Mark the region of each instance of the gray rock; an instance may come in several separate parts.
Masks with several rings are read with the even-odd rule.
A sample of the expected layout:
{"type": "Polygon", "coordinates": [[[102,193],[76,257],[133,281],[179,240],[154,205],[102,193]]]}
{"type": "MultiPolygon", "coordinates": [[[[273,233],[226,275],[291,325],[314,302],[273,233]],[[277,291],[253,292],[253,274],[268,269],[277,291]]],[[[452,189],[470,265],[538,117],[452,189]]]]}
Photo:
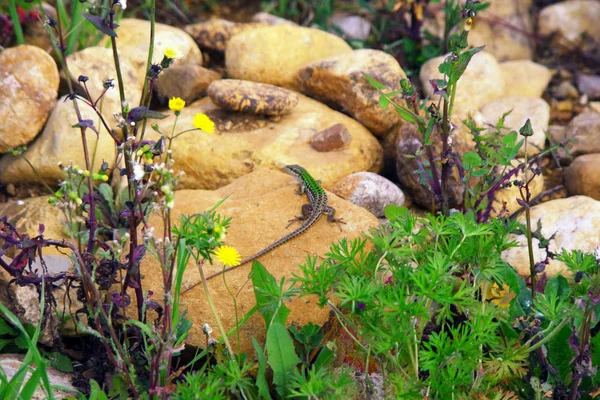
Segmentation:
{"type": "Polygon", "coordinates": [[[377,174],[370,172],[357,172],[344,178],[333,186],[331,191],[335,194],[353,203],[366,209],[379,218],[384,215],[385,206],[392,204],[401,206],[404,205],[405,197],[401,189],[391,181],[377,174]]]}
{"type": "Polygon", "coordinates": [[[600,98],[600,76],[596,75],[580,75],[578,78],[577,83],[579,90],[582,94],[587,94],[590,99],[596,99],[600,98]]]}

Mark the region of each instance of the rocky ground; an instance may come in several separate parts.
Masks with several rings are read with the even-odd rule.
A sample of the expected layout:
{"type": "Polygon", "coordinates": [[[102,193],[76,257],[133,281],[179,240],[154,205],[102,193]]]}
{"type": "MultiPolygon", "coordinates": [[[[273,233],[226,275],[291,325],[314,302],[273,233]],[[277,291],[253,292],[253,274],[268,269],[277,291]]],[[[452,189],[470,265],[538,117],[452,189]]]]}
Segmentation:
{"type": "MultiPolygon", "coordinates": [[[[405,156],[422,144],[413,125],[403,122],[393,108],[381,109],[378,94],[363,77],[366,73],[393,90],[399,90],[399,80],[407,76],[398,59],[380,49],[353,49],[341,36],[259,14],[246,23],[214,18],[180,27],[158,24],[156,35],[156,63],[166,47],[175,47],[184,55],[162,75],[154,89],[157,109],[166,109],[166,99],[180,96],[188,104],[177,121],[177,127],[191,126],[195,113],[206,113],[216,124],[214,136],[191,131],[174,141],[172,149],[176,169],[185,172],[175,197],[174,216],[201,212],[229,194],[219,212],[234,218],[228,241],[244,255],[251,254],[285,234],[285,222],[299,210],[290,177],[279,172],[287,164],[301,164],[333,194],[331,203],[347,222],[342,231],[322,220],[309,234],[266,255],[263,261],[281,266],[274,274],[276,278],[293,274],[307,254],[324,255],[332,241],[356,237],[378,225],[386,204],[407,205],[417,211],[430,208],[433,194],[418,181],[414,159],[405,156]]],[[[600,1],[572,0],[539,7],[539,13],[529,14],[533,0],[495,1],[477,18],[469,38],[471,46],[486,45],[485,50],[475,56],[458,85],[454,117],[453,147],[459,154],[473,149],[473,139],[460,121],[471,115],[481,128],[492,126],[508,111],[503,132],[518,129],[530,118],[534,130],[527,156],[533,156],[556,141],[566,143],[565,149],[540,161],[543,172],[531,185],[532,195],[541,201],[531,210],[534,222],[541,219],[544,237],[554,236],[549,248],[537,251],[536,261],[562,248],[595,251],[600,245],[600,51],[591,44],[600,42],[600,1]]],[[[65,235],[57,213],[47,202],[47,190],[40,181],[54,190],[64,174],[58,163],[83,165],[80,134],[71,102],[65,102],[67,77],[38,36],[28,37],[29,45],[8,48],[0,53],[0,216],[5,216],[20,229],[34,236],[40,222],[45,224],[45,236],[59,238],[65,235]],[[23,157],[14,157],[8,149],[26,146],[23,157]]],[[[122,68],[127,98],[135,102],[141,97],[146,60],[148,21],[125,18],[118,29],[122,68]]],[[[104,79],[114,76],[111,51],[101,43],[68,56],[74,85],[79,75],[89,76],[87,87],[93,97],[102,92],[104,79]]],[[[328,316],[312,305],[314,299],[297,299],[290,305],[291,319],[301,324],[311,321],[322,325],[328,316]]],[[[429,59],[412,79],[422,90],[421,97],[436,98],[428,81],[441,78],[437,68],[444,57],[429,59]]],[[[103,131],[88,137],[97,164],[115,159],[114,141],[103,131]]],[[[182,298],[192,320],[213,322],[197,286],[182,298]]],[[[529,274],[524,237],[516,237],[522,246],[506,252],[506,259],[521,275],[529,274]]],[[[113,114],[121,110],[116,88],[105,95],[101,111],[114,129],[118,126],[113,114]]],[[[161,293],[161,282],[153,258],[148,258],[143,266],[146,288],[161,293]]],[[[514,187],[497,192],[495,212],[499,212],[504,201],[510,214],[520,209],[514,187]]],[[[214,294],[224,315],[234,307],[221,280],[214,280],[214,294]]],[[[251,349],[250,334],[256,335],[258,316],[245,327],[242,348],[251,349]]],[[[247,286],[238,300],[241,313],[252,307],[253,292],[247,286]]],[[[232,290],[239,290],[249,271],[240,269],[231,273],[232,290]]],[[[204,337],[199,323],[188,340],[191,345],[204,346],[204,337]]],[[[157,122],[160,130],[169,133],[175,121],[172,117],[157,122]]],[[[554,261],[545,269],[549,275],[562,272],[561,262],[554,261]]],[[[432,31],[439,30],[439,20],[428,18],[425,23],[432,31]]],[[[193,268],[183,283],[190,286],[198,279],[193,268]]],[[[96,119],[92,109],[82,108],[83,118],[96,119]]],[[[235,324],[232,314],[223,321],[228,329],[235,324]]],[[[65,255],[51,250],[47,254],[61,258],[65,255]]],[[[452,192],[461,197],[459,186],[452,192]]],[[[149,139],[159,138],[151,130],[149,139]]],[[[63,260],[56,265],[70,266],[63,260]]]]}

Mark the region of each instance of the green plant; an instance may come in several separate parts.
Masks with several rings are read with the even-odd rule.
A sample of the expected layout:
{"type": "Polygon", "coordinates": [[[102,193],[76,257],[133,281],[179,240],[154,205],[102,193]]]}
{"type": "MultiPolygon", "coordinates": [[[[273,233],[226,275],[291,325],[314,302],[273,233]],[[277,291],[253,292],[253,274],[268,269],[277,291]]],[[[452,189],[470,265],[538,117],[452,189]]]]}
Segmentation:
{"type": "MultiPolygon", "coordinates": [[[[390,221],[369,238],[375,248],[370,252],[364,251],[364,240],[341,242],[332,246],[330,253],[318,264],[310,257],[295,280],[303,294],[319,295],[321,305],[332,309],[343,328],[355,343],[364,366],[374,362],[390,380],[395,397],[418,398],[427,395],[432,398],[469,398],[492,395],[500,390],[515,393],[533,390],[524,384],[524,377],[534,375],[558,390],[562,381],[544,375],[539,368],[551,364],[566,377],[573,371],[585,371],[586,388],[590,387],[591,360],[598,357],[585,346],[579,347],[580,363],[569,354],[570,325],[576,326],[586,344],[590,341],[589,327],[598,323],[589,321],[590,310],[598,308],[597,294],[598,264],[592,257],[579,254],[563,255],[573,267],[590,275],[584,279],[570,283],[560,275],[547,281],[544,293],[539,293],[536,303],[532,303],[531,291],[509,265],[502,261],[501,252],[515,245],[509,241],[509,234],[519,228],[519,223],[496,219],[480,224],[473,213],[416,217],[403,208],[388,206],[386,214],[390,221]],[[573,285],[579,293],[578,297],[571,297],[573,285]],[[579,307],[583,300],[586,307],[579,307]]],[[[577,393],[578,382],[573,380],[573,393],[577,393]]]]}

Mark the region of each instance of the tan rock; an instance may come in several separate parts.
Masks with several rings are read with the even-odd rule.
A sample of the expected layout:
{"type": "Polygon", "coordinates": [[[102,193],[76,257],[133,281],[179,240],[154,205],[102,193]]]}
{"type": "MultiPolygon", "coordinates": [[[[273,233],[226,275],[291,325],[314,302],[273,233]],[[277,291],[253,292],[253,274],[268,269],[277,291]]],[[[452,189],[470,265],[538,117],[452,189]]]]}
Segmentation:
{"type": "Polygon", "coordinates": [[[58,69],[52,57],[38,47],[26,45],[6,49],[0,53],[0,154],[7,152],[9,148],[14,148],[27,144],[33,140],[43,126],[50,112],[56,103],[59,81],[58,69]]]}
{"type": "Polygon", "coordinates": [[[292,21],[264,12],[259,12],[252,16],[251,20],[254,22],[262,22],[271,25],[289,24],[294,26],[298,25],[292,21]]]}
{"type": "MultiPolygon", "coordinates": [[[[297,76],[297,84],[301,92],[328,103],[333,103],[342,108],[376,135],[381,135],[387,130],[400,121],[400,117],[391,105],[384,110],[379,104],[379,92],[369,84],[363,74],[367,74],[387,87],[386,92],[400,91],[400,82],[406,75],[394,57],[384,52],[376,50],[364,49],[323,59],[309,64],[300,69],[297,76]]],[[[394,99],[401,103],[401,95],[397,95],[394,99]]]]}
{"type": "MultiPolygon", "coordinates": [[[[531,208],[531,223],[534,228],[540,223],[543,237],[550,240],[548,250],[554,254],[559,254],[563,248],[567,250],[580,250],[593,253],[600,245],[600,202],[585,196],[574,196],[568,198],[552,200],[535,206],[531,208]]],[[[527,242],[524,235],[511,235],[510,240],[515,240],[519,243],[517,247],[504,251],[502,255],[503,260],[509,263],[522,276],[529,276],[529,268],[527,242]]],[[[571,275],[566,266],[560,261],[551,259],[545,269],[549,277],[559,274],[571,275]]],[[[540,248],[538,239],[533,238],[534,259],[536,263],[544,260],[547,255],[546,249],[540,248]]],[[[524,223],[524,214],[518,219],[524,223]]]]}
{"type": "MultiPolygon", "coordinates": [[[[117,46],[120,53],[131,62],[136,71],[136,75],[142,82],[146,74],[146,68],[149,46],[150,22],[143,20],[126,18],[119,21],[119,26],[116,30],[118,36],[117,41],[117,46]]],[[[163,24],[155,23],[155,37],[152,63],[156,64],[160,63],[163,58],[165,48],[171,48],[176,50],[182,54],[182,58],[175,60],[172,65],[202,65],[202,54],[198,47],[190,35],[178,28],[163,24]]],[[[110,43],[109,37],[102,45],[110,43]]],[[[167,76],[169,72],[168,69],[162,73],[167,76]]]]}
{"type": "Polygon", "coordinates": [[[188,104],[204,96],[210,84],[215,81],[221,79],[221,75],[217,72],[202,67],[198,65],[183,65],[179,66],[175,65],[168,68],[169,73],[162,76],[157,80],[155,86],[156,94],[166,103],[168,98],[177,97],[182,98],[188,104]]]}
{"type": "MultiPolygon", "coordinates": [[[[416,124],[402,124],[397,135],[395,161],[396,171],[402,190],[409,194],[415,203],[428,210],[435,208],[439,210],[442,203],[436,199],[418,164],[424,165],[430,163],[426,152],[422,152],[422,136],[417,130],[416,124]]],[[[457,169],[453,168],[448,181],[448,195],[450,207],[462,207],[465,185],[460,177],[457,169]]],[[[452,149],[454,153],[460,156],[466,152],[474,149],[474,143],[471,137],[465,129],[455,129],[451,135],[452,149]]],[[[433,151],[434,157],[438,158],[441,151],[441,136],[436,132],[432,135],[433,151]]]]}
{"type": "Polygon", "coordinates": [[[215,18],[210,20],[186,26],[184,29],[195,41],[201,49],[206,49],[215,51],[224,52],[230,39],[236,34],[245,31],[272,25],[266,22],[244,23],[238,23],[222,19],[215,18]]]}
{"type": "MultiPolygon", "coordinates": [[[[38,47],[49,54],[58,62],[59,61],[55,54],[51,40],[45,28],[43,18],[36,19],[35,21],[31,21],[25,26],[23,26],[24,42],[26,45],[30,45],[38,47]]],[[[56,19],[57,11],[53,6],[45,2],[42,2],[42,6],[46,15],[56,19]]],[[[34,12],[38,15],[40,15],[38,7],[36,7],[29,12],[34,12]]]]}
{"type": "MultiPolygon", "coordinates": [[[[207,210],[227,196],[226,202],[219,206],[218,213],[233,219],[227,234],[227,244],[236,248],[244,257],[252,255],[291,231],[292,227],[286,230],[287,220],[301,214],[301,206],[306,203],[306,197],[296,195],[297,183],[289,175],[270,170],[261,169],[237,179],[231,184],[216,191],[189,190],[176,192],[172,219],[177,220],[183,215],[188,215],[207,210]]],[[[330,194],[328,203],[336,209],[336,215],[347,221],[340,232],[338,225],[328,223],[326,218],[321,218],[308,232],[264,255],[258,259],[277,280],[300,273],[299,265],[305,263],[307,255],[323,256],[329,251],[331,243],[346,238],[350,240],[378,225],[378,220],[365,210],[330,194]]],[[[230,293],[236,294],[247,280],[252,265],[248,264],[224,274],[229,290],[224,285],[222,276],[208,281],[209,291],[225,330],[231,329],[236,323],[233,299],[230,293]]],[[[213,329],[213,337],[221,336],[209,307],[203,289],[200,284],[182,295],[181,304],[194,324],[186,343],[204,348],[207,340],[202,332],[202,325],[207,322],[213,329]]],[[[294,298],[284,303],[292,311],[287,322],[302,325],[311,322],[321,325],[328,319],[329,311],[316,307],[316,297],[294,298]]],[[[257,312],[246,323],[241,331],[240,350],[244,352],[252,349],[251,336],[264,343],[265,337],[264,322],[257,312]]],[[[144,288],[154,290],[157,298],[161,295],[163,286],[162,277],[157,261],[152,257],[146,257],[142,264],[143,282],[144,288]]],[[[246,284],[236,298],[238,317],[247,312],[256,304],[252,284],[246,284]]],[[[200,281],[197,266],[190,263],[183,277],[183,287],[187,288],[200,281]]],[[[205,265],[205,274],[222,271],[223,266],[215,261],[215,265],[205,265]]],[[[150,226],[160,226],[159,218],[151,217],[150,226]]],[[[309,169],[310,173],[317,179],[323,178],[309,169]]],[[[236,335],[229,340],[236,341],[236,335]]]]}
{"type": "Polygon", "coordinates": [[[231,78],[255,81],[293,89],[296,87],[296,75],[299,69],[308,63],[328,57],[351,52],[350,46],[342,39],[336,36],[320,30],[293,26],[284,24],[245,31],[234,36],[229,42],[226,49],[226,62],[227,74],[231,78]]]}
{"type": "Polygon", "coordinates": [[[567,125],[566,129],[554,129],[552,132],[552,139],[556,142],[565,142],[568,154],[559,149],[558,153],[561,158],[566,159],[586,154],[600,153],[600,136],[598,132],[600,128],[600,113],[587,111],[578,115],[567,125]]]}
{"type": "MultiPolygon", "coordinates": [[[[474,110],[478,110],[485,105],[503,96],[505,89],[505,84],[501,69],[494,56],[489,53],[482,51],[474,55],[464,74],[458,82],[456,92],[456,97],[454,107],[454,115],[464,115],[470,111],[474,110]]],[[[420,79],[423,86],[423,90],[425,95],[432,99],[439,97],[434,95],[433,89],[429,81],[432,79],[442,79],[443,77],[438,68],[440,64],[444,61],[445,57],[436,57],[426,62],[422,67],[420,73],[420,79]]]]}
{"type": "MultiPolygon", "coordinates": [[[[514,185],[497,191],[494,200],[492,208],[491,216],[497,216],[500,212],[506,211],[510,214],[517,212],[521,207],[518,203],[517,199],[521,199],[521,195],[518,187],[514,185]]],[[[543,175],[535,175],[529,170],[525,175],[522,170],[511,177],[510,182],[514,182],[516,180],[526,181],[526,175],[528,180],[529,179],[533,178],[529,185],[529,190],[531,195],[531,199],[533,199],[543,192],[544,184],[544,179],[543,175]]],[[[512,162],[514,168],[524,163],[525,159],[517,159],[512,162]]],[[[535,167],[538,165],[534,164],[530,167],[535,167]]],[[[523,189],[523,193],[525,193],[525,189],[523,189]]],[[[509,169],[506,173],[510,172],[509,169]]]]}
{"type": "Polygon", "coordinates": [[[401,189],[395,184],[389,180],[377,174],[370,172],[359,172],[350,175],[339,181],[331,188],[332,192],[356,205],[366,209],[377,217],[384,217],[384,210],[387,205],[392,205],[403,206],[405,201],[405,197],[401,189]]]}
{"type": "MultiPolygon", "coordinates": [[[[49,381],[53,388],[53,397],[58,400],[68,399],[73,397],[78,393],[71,381],[72,375],[58,370],[50,366],[46,366],[46,373],[49,381]],[[65,391],[63,388],[71,389],[65,391]]],[[[23,362],[24,356],[20,354],[2,354],[0,357],[0,367],[3,370],[7,380],[10,381],[13,377],[23,366],[23,362]]],[[[47,394],[41,385],[33,392],[32,397],[27,397],[31,400],[43,400],[48,398],[47,394]]],[[[28,382],[31,376],[31,372],[27,372],[24,376],[24,382],[28,382]]]]}
{"type": "Polygon", "coordinates": [[[553,74],[547,67],[529,60],[516,60],[514,61],[507,61],[499,64],[506,85],[505,88],[504,97],[516,96],[529,97],[541,97],[550,81],[553,74]]]}
{"type": "MultiPolygon", "coordinates": [[[[26,234],[30,237],[35,237],[39,235],[39,231],[40,223],[44,225],[44,237],[60,240],[66,238],[63,222],[64,214],[57,207],[53,206],[48,203],[49,196],[41,196],[23,200],[11,201],[0,205],[0,217],[7,217],[9,223],[15,226],[18,232],[26,234]]],[[[64,256],[64,250],[62,253],[53,247],[44,248],[44,255],[60,255],[64,256]]],[[[14,253],[10,251],[5,254],[10,257],[14,257],[14,253]]]]}
{"type": "Polygon", "coordinates": [[[298,100],[297,94],[289,90],[272,85],[233,79],[226,79],[213,82],[208,89],[208,95],[214,104],[220,107],[228,110],[270,116],[278,116],[290,113],[297,104],[298,100]]]}
{"type": "Polygon", "coordinates": [[[575,158],[574,162],[564,171],[564,184],[569,195],[584,195],[600,201],[600,154],[586,154],[575,158]]]}
{"type": "MultiPolygon", "coordinates": [[[[33,166],[39,175],[34,172],[29,164],[21,158],[16,158],[11,155],[5,155],[0,160],[0,181],[6,183],[36,183],[41,179],[51,185],[57,185],[58,181],[64,177],[64,172],[56,165],[60,162],[66,165],[69,161],[80,167],[85,167],[80,129],[71,127],[78,122],[72,102],[67,100],[63,96],[58,102],[51,114],[42,133],[28,148],[24,156],[33,166]]],[[[95,149],[95,169],[99,168],[103,160],[110,162],[115,158],[114,141],[104,129],[97,127],[99,133],[99,140],[96,134],[88,129],[86,136],[88,147],[92,153],[95,149]]],[[[97,125],[98,116],[92,108],[79,101],[82,119],[90,119],[97,125]]]]}
{"type": "Polygon", "coordinates": [[[569,0],[547,6],[540,11],[538,17],[538,30],[540,35],[549,35],[554,32],[558,32],[571,43],[571,47],[580,41],[580,37],[584,33],[590,36],[596,41],[600,41],[600,26],[597,21],[600,20],[600,3],[594,0],[569,0]]]}
{"type": "Polygon", "coordinates": [[[527,7],[520,14],[499,17],[489,13],[481,16],[477,16],[468,37],[468,42],[470,46],[476,47],[484,45],[487,52],[494,55],[498,61],[516,60],[525,59],[532,59],[534,55],[533,26],[527,7]]]}
{"type": "MultiPolygon", "coordinates": [[[[193,127],[192,120],[196,113],[206,113],[216,124],[216,134],[212,135],[197,131],[189,132],[174,140],[172,149],[175,161],[175,170],[184,170],[185,174],[181,181],[181,188],[198,188],[215,189],[230,183],[237,178],[252,171],[255,167],[262,166],[277,169],[289,164],[302,165],[321,179],[325,187],[329,187],[346,175],[359,171],[379,171],[382,163],[382,150],[377,140],[360,124],[351,118],[330,109],[317,101],[299,95],[299,102],[291,113],[274,119],[256,115],[228,111],[219,108],[207,98],[184,108],[177,122],[176,133],[193,127]],[[343,124],[352,138],[349,146],[341,150],[322,153],[313,149],[309,143],[315,134],[337,123],[343,124]]],[[[157,122],[162,132],[171,132],[174,119],[170,118],[157,122]]]]}
{"type": "MultiPolygon", "coordinates": [[[[504,127],[500,133],[507,134],[513,130],[518,131],[525,123],[527,119],[530,119],[534,134],[528,140],[527,154],[532,155],[538,154],[544,147],[546,138],[545,133],[548,129],[550,114],[550,107],[542,98],[537,98],[513,96],[499,99],[484,106],[481,111],[489,124],[495,126],[503,115],[512,110],[505,118],[504,127]]],[[[524,144],[519,151],[520,156],[525,154],[524,144]]]]}
{"type": "MultiPolygon", "coordinates": [[[[102,103],[99,107],[104,115],[111,116],[115,113],[121,113],[121,103],[117,80],[117,74],[113,62],[106,60],[112,60],[113,54],[111,48],[95,47],[88,47],[67,57],[70,72],[73,85],[82,96],[86,97],[83,84],[78,83],[79,76],[83,75],[89,78],[86,85],[93,102],[104,92],[104,81],[110,79],[114,80],[114,87],[108,90],[103,97],[102,103]]],[[[120,66],[125,92],[125,97],[129,104],[136,104],[140,101],[143,85],[143,81],[136,75],[136,71],[125,56],[120,61],[120,66]]],[[[113,117],[107,120],[113,129],[117,128],[113,117]]],[[[63,78],[66,74],[62,70],[63,78]]]]}

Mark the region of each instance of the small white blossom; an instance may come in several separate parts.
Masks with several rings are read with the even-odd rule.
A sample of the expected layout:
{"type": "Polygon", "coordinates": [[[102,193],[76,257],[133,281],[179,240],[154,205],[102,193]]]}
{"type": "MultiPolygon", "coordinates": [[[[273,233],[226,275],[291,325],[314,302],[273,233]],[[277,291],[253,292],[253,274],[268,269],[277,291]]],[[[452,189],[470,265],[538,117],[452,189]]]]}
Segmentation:
{"type": "Polygon", "coordinates": [[[143,178],[145,174],[144,168],[142,164],[136,163],[135,162],[133,169],[133,179],[137,181],[141,181],[143,178]]]}

